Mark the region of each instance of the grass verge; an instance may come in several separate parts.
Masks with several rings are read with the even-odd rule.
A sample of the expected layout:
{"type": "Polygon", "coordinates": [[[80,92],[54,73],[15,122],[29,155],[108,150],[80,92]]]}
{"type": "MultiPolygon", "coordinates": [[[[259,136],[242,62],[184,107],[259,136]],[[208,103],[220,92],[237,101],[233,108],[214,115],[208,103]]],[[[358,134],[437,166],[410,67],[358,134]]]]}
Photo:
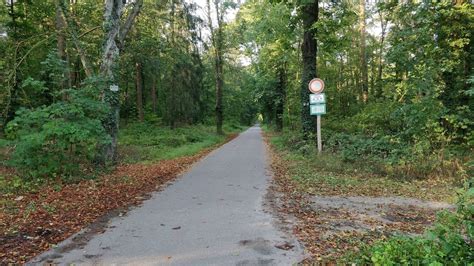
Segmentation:
{"type": "Polygon", "coordinates": [[[443,179],[439,178],[423,179],[407,179],[401,176],[397,178],[380,175],[374,172],[369,168],[365,168],[363,163],[359,164],[348,163],[343,161],[337,154],[325,153],[318,155],[314,149],[309,149],[304,152],[297,150],[293,150],[286,142],[287,137],[283,134],[279,134],[273,133],[267,130],[270,142],[278,153],[287,163],[293,178],[299,184],[301,189],[308,193],[328,196],[335,195],[358,196],[396,196],[413,197],[419,199],[454,203],[456,199],[456,190],[463,185],[463,180],[443,179]]]}
{"type": "Polygon", "coordinates": [[[296,218],[293,227],[293,231],[304,245],[306,252],[311,256],[303,263],[323,263],[336,264],[348,253],[357,254],[362,248],[381,240],[388,239],[395,234],[420,234],[435,221],[436,210],[423,205],[407,204],[378,203],[394,197],[414,202],[410,198],[437,201],[455,202],[458,181],[446,181],[429,179],[421,180],[410,180],[402,178],[384,177],[356,165],[346,165],[337,155],[324,153],[318,156],[314,151],[302,153],[288,145],[285,136],[266,130],[266,138],[272,150],[272,166],[274,174],[274,188],[281,196],[279,211],[296,218]],[[365,200],[373,206],[364,204],[365,200]],[[362,199],[362,203],[356,201],[362,199]]]}
{"type": "MultiPolygon", "coordinates": [[[[216,134],[213,126],[198,125],[182,127],[173,129],[149,123],[133,123],[121,130],[119,138],[119,153],[122,161],[126,163],[137,163],[135,162],[150,163],[185,156],[189,156],[195,154],[201,150],[220,143],[226,139],[226,136],[216,134]]],[[[234,134],[242,130],[244,127],[234,126],[225,126],[227,134],[234,134]]]]}

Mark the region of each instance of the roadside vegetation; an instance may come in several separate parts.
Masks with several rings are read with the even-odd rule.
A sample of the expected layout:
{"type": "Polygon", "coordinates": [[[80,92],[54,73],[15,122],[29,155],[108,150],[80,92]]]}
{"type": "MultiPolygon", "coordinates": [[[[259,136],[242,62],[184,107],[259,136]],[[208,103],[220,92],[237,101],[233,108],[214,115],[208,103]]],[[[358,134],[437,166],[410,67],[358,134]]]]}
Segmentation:
{"type": "Polygon", "coordinates": [[[423,235],[417,236],[398,235],[387,240],[376,243],[372,246],[365,246],[360,253],[354,254],[346,259],[346,262],[354,262],[358,264],[392,265],[399,264],[438,265],[472,265],[474,260],[474,207],[474,187],[472,187],[473,178],[470,183],[466,183],[465,187],[458,192],[458,200],[455,212],[443,211],[438,213],[436,222],[423,235]]]}
{"type": "MultiPolygon", "coordinates": [[[[2,262],[11,262],[24,263],[39,253],[48,249],[84,227],[98,220],[104,221],[117,215],[123,215],[129,207],[139,204],[148,197],[148,193],[158,190],[168,182],[172,180],[188,167],[212,150],[234,137],[244,127],[223,125],[228,135],[216,135],[214,127],[200,125],[183,127],[174,130],[151,123],[133,123],[124,127],[119,138],[119,162],[116,167],[103,169],[80,169],[73,175],[66,175],[35,176],[8,166],[12,142],[4,142],[2,157],[6,159],[0,169],[0,219],[0,258],[2,262]]],[[[50,154],[43,153],[44,158],[50,154]]]]}
{"type": "Polygon", "coordinates": [[[311,1],[304,5],[270,2],[248,1],[241,9],[240,21],[250,42],[260,47],[253,66],[259,84],[261,111],[269,141],[273,147],[276,189],[284,195],[282,210],[296,217],[294,229],[311,257],[308,262],[338,262],[385,265],[410,264],[465,264],[472,261],[472,195],[474,127],[473,104],[474,86],[472,31],[474,24],[472,5],[467,1],[415,2],[384,1],[373,4],[366,1],[311,1]],[[307,76],[324,79],[327,111],[322,117],[322,132],[323,152],[319,155],[316,148],[316,118],[309,116],[307,76]],[[347,262],[343,256],[349,252],[355,255],[347,262]],[[319,10],[316,16],[308,10],[319,10]],[[288,15],[296,9],[297,16],[288,15]],[[315,67],[313,53],[317,54],[315,67]],[[425,235],[424,230],[433,226],[425,235]],[[304,20],[299,25],[297,18],[304,20]]]}
{"type": "Polygon", "coordinates": [[[243,129],[253,124],[258,110],[254,103],[250,76],[240,64],[228,58],[234,51],[223,32],[228,23],[222,18],[236,6],[219,2],[208,4],[208,12],[200,14],[202,7],[187,1],[113,0],[101,1],[19,1],[2,1],[0,5],[0,249],[0,263],[22,263],[103,216],[139,203],[151,192],[158,189],[211,150],[228,141],[243,129]],[[212,36],[201,36],[200,32],[211,30],[212,36]],[[212,26],[215,17],[218,23],[212,26]]]}
{"type": "Polygon", "coordinates": [[[21,263],[109,212],[139,202],[145,195],[168,181],[211,149],[231,138],[232,134],[258,121],[265,125],[275,152],[275,172],[277,185],[288,201],[283,209],[298,217],[296,231],[313,257],[309,260],[338,259],[349,250],[355,252],[354,259],[364,263],[390,264],[418,262],[424,264],[452,261],[462,264],[472,258],[472,216],[472,187],[474,147],[474,10],[470,1],[344,1],[322,0],[290,1],[253,0],[239,1],[206,1],[203,7],[192,1],[119,0],[45,1],[16,0],[0,3],[0,233],[0,263],[21,263]],[[310,112],[308,82],[315,77],[324,79],[327,111],[322,119],[323,153],[318,155],[315,146],[316,123],[310,112]],[[434,222],[435,214],[441,208],[447,209],[427,236],[407,236],[421,233],[434,222]],[[436,204],[432,202],[457,203],[457,207],[436,204]],[[346,211],[347,196],[353,207],[346,211]],[[373,206],[367,210],[359,207],[367,203],[373,206]],[[460,197],[454,192],[465,186],[460,197]]]}
{"type": "Polygon", "coordinates": [[[461,173],[459,176],[422,178],[413,179],[406,176],[392,176],[373,168],[370,164],[363,163],[359,164],[345,161],[342,154],[329,151],[318,154],[315,141],[305,141],[294,132],[279,133],[267,128],[265,131],[273,153],[273,166],[276,182],[276,190],[283,194],[283,204],[279,206],[281,211],[297,217],[294,229],[311,257],[306,263],[324,262],[329,263],[348,263],[384,265],[409,264],[432,264],[443,265],[453,263],[457,265],[466,265],[472,261],[474,254],[472,246],[473,236],[473,211],[474,197],[472,184],[474,180],[461,173]],[[441,203],[448,202],[456,205],[441,203]]]}
{"type": "MultiPolygon", "coordinates": [[[[230,136],[236,134],[246,127],[237,125],[223,125],[228,135],[218,135],[212,126],[199,125],[182,127],[172,130],[167,127],[151,122],[134,123],[124,126],[119,137],[119,164],[127,164],[140,163],[151,164],[166,160],[195,155],[201,151],[222,143],[230,136]]],[[[36,162],[20,167],[14,167],[19,163],[15,153],[17,145],[23,145],[14,140],[1,139],[1,156],[2,160],[0,176],[0,191],[5,197],[13,194],[34,192],[44,186],[51,185],[58,187],[80,181],[81,179],[92,180],[98,179],[102,175],[114,169],[110,168],[98,168],[92,163],[88,165],[75,164],[69,159],[71,154],[57,154],[61,151],[56,149],[50,150],[43,147],[38,153],[31,152],[24,155],[23,160],[33,160],[40,157],[42,165],[37,165],[36,162]],[[65,156],[65,162],[58,161],[58,156],[65,156]],[[70,168],[63,168],[65,163],[70,164],[70,168]],[[42,175],[38,174],[37,170],[43,170],[42,175]],[[65,169],[70,170],[64,173],[65,169]]]]}
{"type": "MultiPolygon", "coordinates": [[[[152,123],[137,123],[128,125],[121,132],[119,138],[119,155],[122,161],[129,163],[140,162],[152,163],[165,159],[173,159],[178,157],[194,155],[201,150],[223,142],[227,137],[223,135],[216,134],[213,126],[198,125],[181,127],[175,129],[171,129],[167,127],[158,126],[152,123]]],[[[236,134],[247,127],[236,124],[224,124],[223,129],[228,135],[236,134]]]]}
{"type": "Polygon", "coordinates": [[[282,134],[275,133],[270,139],[275,148],[289,162],[293,177],[301,186],[303,190],[309,193],[328,196],[332,195],[387,196],[405,196],[428,200],[443,201],[454,203],[456,199],[456,191],[465,181],[462,176],[455,178],[446,178],[442,177],[411,179],[404,175],[394,176],[388,175],[367,161],[353,162],[344,160],[344,154],[325,151],[320,155],[318,154],[315,141],[304,141],[302,137],[296,133],[287,132],[282,134]]]}

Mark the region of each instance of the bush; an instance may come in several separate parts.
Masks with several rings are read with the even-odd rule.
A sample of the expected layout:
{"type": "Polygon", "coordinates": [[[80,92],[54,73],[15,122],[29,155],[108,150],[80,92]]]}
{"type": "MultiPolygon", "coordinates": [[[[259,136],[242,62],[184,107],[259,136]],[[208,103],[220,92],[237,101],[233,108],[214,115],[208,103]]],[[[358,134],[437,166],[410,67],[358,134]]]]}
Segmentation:
{"type": "Polygon", "coordinates": [[[438,214],[437,220],[432,228],[427,231],[424,235],[411,237],[407,236],[395,236],[385,241],[380,242],[371,247],[367,247],[357,258],[348,260],[361,265],[369,264],[384,265],[474,265],[474,187],[468,187],[473,185],[473,179],[467,187],[460,195],[456,212],[443,211],[438,214]]]}
{"type": "MultiPolygon", "coordinates": [[[[322,131],[323,149],[325,154],[329,153],[335,156],[330,157],[336,159],[346,167],[355,167],[361,170],[377,174],[406,179],[434,177],[453,178],[457,179],[465,177],[469,166],[465,167],[462,161],[462,157],[457,157],[448,149],[443,149],[431,150],[429,146],[430,142],[426,140],[420,140],[408,145],[400,137],[376,133],[370,136],[360,133],[353,133],[341,132],[328,127],[322,131]]],[[[285,148],[306,156],[311,156],[317,152],[314,134],[305,139],[301,132],[293,131],[285,131],[278,142],[278,147],[285,148]]]]}
{"type": "Polygon", "coordinates": [[[67,100],[60,101],[49,105],[30,110],[24,108],[17,111],[15,119],[7,125],[8,137],[14,139],[15,149],[9,163],[18,169],[27,177],[42,178],[59,176],[68,177],[77,174],[80,169],[91,164],[97,155],[99,147],[110,140],[101,123],[106,114],[107,109],[103,103],[97,100],[98,90],[92,84],[78,90],[66,90],[67,100]]]}

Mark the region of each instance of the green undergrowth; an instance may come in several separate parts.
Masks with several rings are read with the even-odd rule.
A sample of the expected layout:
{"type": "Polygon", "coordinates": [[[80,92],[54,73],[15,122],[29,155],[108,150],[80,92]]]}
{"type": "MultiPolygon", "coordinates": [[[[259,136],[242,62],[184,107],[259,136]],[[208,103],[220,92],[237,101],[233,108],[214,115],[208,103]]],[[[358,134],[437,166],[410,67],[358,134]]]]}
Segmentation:
{"type": "MultiPolygon", "coordinates": [[[[154,124],[148,123],[134,123],[128,125],[121,130],[119,137],[119,152],[122,161],[128,163],[145,162],[155,162],[161,160],[193,155],[204,149],[223,142],[227,136],[215,134],[215,126],[198,125],[188,126],[172,129],[154,124]]],[[[244,127],[236,125],[225,125],[224,129],[227,134],[239,133],[244,127]]]]}
{"type": "MultiPolygon", "coordinates": [[[[119,153],[119,162],[124,163],[150,163],[162,160],[194,155],[205,149],[224,142],[229,135],[238,133],[246,128],[243,126],[232,124],[225,124],[224,129],[226,135],[216,135],[214,126],[199,125],[185,126],[173,129],[155,123],[147,122],[143,123],[133,123],[123,126],[120,131],[118,147],[119,153]]],[[[99,169],[83,171],[76,175],[65,178],[59,178],[55,177],[47,178],[24,176],[19,172],[12,174],[12,169],[6,168],[6,164],[14,148],[13,142],[4,139],[0,139],[0,154],[2,161],[0,165],[4,171],[0,172],[0,193],[5,195],[28,192],[33,192],[46,185],[59,188],[65,183],[75,182],[85,179],[96,179],[101,173],[111,169],[99,169]]]]}
{"type": "Polygon", "coordinates": [[[425,234],[416,236],[396,235],[386,240],[379,241],[373,245],[362,246],[360,252],[349,254],[343,258],[344,264],[369,265],[468,265],[474,265],[474,189],[474,178],[471,181],[466,183],[465,188],[460,190],[455,212],[447,211],[442,211],[438,212],[437,219],[433,226],[426,230],[425,234]]]}
{"type": "MultiPolygon", "coordinates": [[[[371,245],[362,243],[358,244],[358,252],[349,253],[342,257],[338,264],[347,265],[474,265],[474,179],[466,177],[462,180],[447,178],[413,178],[409,176],[396,176],[386,174],[361,156],[360,162],[353,162],[345,160],[343,154],[327,151],[319,155],[311,141],[295,146],[295,137],[285,133],[278,134],[266,129],[269,133],[271,145],[284,161],[292,178],[298,183],[301,190],[319,195],[376,196],[399,196],[456,203],[456,211],[446,210],[438,212],[436,222],[421,235],[412,235],[396,234],[386,239],[381,240],[371,245]]],[[[472,163],[466,163],[466,167],[472,167],[472,163]]]]}
{"type": "Polygon", "coordinates": [[[437,178],[426,179],[415,179],[402,176],[397,177],[386,174],[373,165],[363,159],[355,162],[345,161],[341,154],[329,152],[324,152],[318,155],[314,142],[295,145],[294,137],[288,132],[279,134],[271,132],[270,141],[275,149],[286,162],[292,178],[300,184],[301,189],[312,194],[325,195],[373,196],[399,196],[412,197],[427,200],[445,201],[451,203],[455,201],[455,190],[462,185],[462,181],[458,180],[437,178]]]}

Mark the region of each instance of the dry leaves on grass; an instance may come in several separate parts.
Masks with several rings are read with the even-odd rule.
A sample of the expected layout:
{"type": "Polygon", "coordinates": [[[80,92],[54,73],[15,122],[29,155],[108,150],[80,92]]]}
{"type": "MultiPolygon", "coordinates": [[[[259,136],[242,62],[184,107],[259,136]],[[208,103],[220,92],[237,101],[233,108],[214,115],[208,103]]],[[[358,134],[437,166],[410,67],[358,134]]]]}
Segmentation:
{"type": "MultiPolygon", "coordinates": [[[[210,152],[213,148],[205,150],[193,156],[161,161],[154,164],[132,164],[120,165],[111,173],[102,177],[95,181],[85,180],[75,184],[67,185],[58,191],[46,186],[35,193],[11,196],[3,200],[10,203],[9,209],[3,208],[0,213],[0,264],[7,263],[23,263],[65,239],[112,210],[122,209],[141,203],[149,193],[158,189],[171,180],[195,162],[210,152]]],[[[235,137],[231,136],[228,141],[235,137]]]]}
{"type": "MultiPolygon", "coordinates": [[[[361,243],[370,244],[376,240],[385,238],[395,232],[408,233],[421,233],[434,221],[435,213],[434,209],[421,208],[413,205],[401,206],[390,204],[377,206],[373,209],[361,208],[353,208],[343,205],[336,206],[318,205],[314,195],[308,194],[306,189],[301,188],[301,185],[291,178],[291,171],[288,167],[289,163],[283,160],[275,150],[270,147],[274,179],[271,188],[275,195],[280,195],[279,203],[276,207],[280,213],[296,218],[293,227],[293,232],[305,247],[305,252],[310,256],[303,263],[323,262],[329,265],[334,264],[336,260],[350,252],[357,252],[361,243]]],[[[344,199],[344,192],[340,191],[337,195],[339,200],[344,199]]],[[[317,195],[317,186],[314,190],[317,195]]]]}

